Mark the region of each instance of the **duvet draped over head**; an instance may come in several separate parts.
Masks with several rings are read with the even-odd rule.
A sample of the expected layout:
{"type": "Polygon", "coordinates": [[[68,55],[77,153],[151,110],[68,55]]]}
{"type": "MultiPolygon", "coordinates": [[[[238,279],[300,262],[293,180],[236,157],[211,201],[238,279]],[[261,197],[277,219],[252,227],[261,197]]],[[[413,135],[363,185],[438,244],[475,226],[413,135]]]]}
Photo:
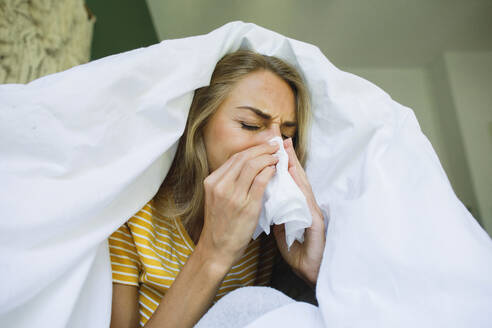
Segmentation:
{"type": "Polygon", "coordinates": [[[295,66],[304,76],[311,96],[313,116],[306,172],[327,222],[326,246],[316,289],[319,307],[293,302],[287,312],[282,306],[255,321],[257,326],[276,324],[293,328],[300,318],[322,327],[492,327],[492,242],[456,197],[430,143],[422,133],[412,110],[397,103],[375,85],[357,76],[337,69],[315,46],[288,38],[253,24],[231,22],[205,35],[173,40],[108,57],[36,80],[26,85],[0,85],[0,327],[29,327],[40,324],[55,327],[105,327],[109,326],[111,299],[111,271],[106,239],[155,195],[169,168],[176,150],[176,143],[183,132],[194,90],[208,84],[216,62],[226,54],[242,48],[281,58],[295,66]]]}

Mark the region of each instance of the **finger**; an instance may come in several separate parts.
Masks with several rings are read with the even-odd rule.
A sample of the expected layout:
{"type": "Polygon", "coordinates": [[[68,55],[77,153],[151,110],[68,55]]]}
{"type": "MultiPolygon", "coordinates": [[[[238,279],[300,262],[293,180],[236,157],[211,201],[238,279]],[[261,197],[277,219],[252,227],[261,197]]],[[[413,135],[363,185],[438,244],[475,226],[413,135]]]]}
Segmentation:
{"type": "Polygon", "coordinates": [[[283,143],[287,144],[285,148],[289,158],[288,170],[290,174],[299,188],[304,191],[306,187],[309,183],[302,167],[299,161],[292,145],[292,139],[290,138],[283,143]]]}
{"type": "Polygon", "coordinates": [[[300,189],[302,187],[301,179],[296,168],[296,166],[293,166],[288,169],[288,170],[293,179],[300,189]]]}
{"type": "Polygon", "coordinates": [[[289,162],[288,167],[291,168],[292,166],[301,167],[302,167],[298,159],[293,146],[292,139],[293,138],[289,138],[284,141],[284,148],[289,158],[289,162]]]}
{"type": "Polygon", "coordinates": [[[259,145],[252,147],[235,154],[231,157],[232,163],[228,170],[225,173],[222,178],[223,181],[227,181],[228,183],[232,183],[236,182],[244,166],[250,159],[255,158],[261,155],[266,154],[272,154],[276,152],[279,148],[278,144],[263,143],[259,145]]]}
{"type": "Polygon", "coordinates": [[[275,173],[276,169],[274,165],[270,166],[266,166],[254,179],[248,194],[249,198],[254,202],[261,203],[263,196],[265,190],[268,183],[275,173]]]}
{"type": "Polygon", "coordinates": [[[205,178],[207,179],[209,183],[214,184],[221,180],[224,175],[229,169],[231,166],[233,162],[233,160],[229,159],[218,168],[209,174],[210,175],[205,178]]]}
{"type": "Polygon", "coordinates": [[[245,163],[236,182],[236,188],[245,195],[249,192],[256,176],[266,167],[272,165],[276,165],[279,161],[278,157],[276,157],[270,154],[265,154],[249,160],[245,163]]]}
{"type": "Polygon", "coordinates": [[[226,179],[234,181],[236,180],[238,173],[241,167],[245,160],[251,156],[257,156],[257,155],[270,152],[273,153],[277,151],[279,146],[265,143],[247,149],[241,152],[237,153],[230,157],[218,168],[211,173],[207,178],[208,182],[212,185],[216,184],[220,181],[226,179]],[[239,165],[239,168],[232,169],[232,165],[239,165]]]}
{"type": "Polygon", "coordinates": [[[284,140],[284,148],[285,150],[288,155],[289,160],[288,169],[291,174],[295,179],[296,175],[299,179],[300,178],[300,174],[299,173],[303,170],[302,166],[299,161],[295,152],[292,142],[292,138],[287,138],[289,139],[284,140]]]}

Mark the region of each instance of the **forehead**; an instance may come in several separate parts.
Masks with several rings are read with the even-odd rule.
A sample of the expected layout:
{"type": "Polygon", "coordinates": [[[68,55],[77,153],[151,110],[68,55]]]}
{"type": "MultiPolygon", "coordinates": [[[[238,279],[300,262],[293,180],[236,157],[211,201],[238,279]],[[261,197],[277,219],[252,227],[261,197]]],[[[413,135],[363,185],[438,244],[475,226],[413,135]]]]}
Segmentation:
{"type": "Polygon", "coordinates": [[[282,121],[296,121],[295,98],[294,93],[288,83],[274,73],[265,70],[247,74],[239,81],[235,84],[226,100],[230,106],[239,111],[250,112],[243,109],[237,109],[236,107],[244,106],[255,107],[268,114],[274,119],[279,119],[282,121]]]}

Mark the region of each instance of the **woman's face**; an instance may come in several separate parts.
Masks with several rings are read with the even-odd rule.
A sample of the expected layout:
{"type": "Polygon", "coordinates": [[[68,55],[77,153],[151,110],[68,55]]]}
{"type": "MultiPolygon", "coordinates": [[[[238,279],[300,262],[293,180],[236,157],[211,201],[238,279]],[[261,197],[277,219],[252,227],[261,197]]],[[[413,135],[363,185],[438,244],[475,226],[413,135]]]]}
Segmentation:
{"type": "Polygon", "coordinates": [[[204,127],[203,136],[209,165],[210,173],[219,167],[234,154],[256,145],[267,142],[275,136],[282,136],[283,139],[294,136],[297,128],[294,93],[288,84],[282,79],[270,71],[263,70],[247,74],[238,82],[234,86],[226,98],[204,127]]]}

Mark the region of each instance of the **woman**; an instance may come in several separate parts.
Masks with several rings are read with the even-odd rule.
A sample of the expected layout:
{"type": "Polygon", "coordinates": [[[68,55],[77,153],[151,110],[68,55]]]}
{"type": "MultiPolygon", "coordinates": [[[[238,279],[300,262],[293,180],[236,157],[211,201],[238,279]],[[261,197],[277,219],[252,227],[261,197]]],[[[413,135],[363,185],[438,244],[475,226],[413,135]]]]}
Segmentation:
{"type": "Polygon", "coordinates": [[[272,227],[278,249],[285,260],[299,276],[313,286],[315,286],[325,242],[323,218],[303,169],[306,158],[306,139],[309,122],[308,95],[299,73],[291,66],[276,58],[242,50],[225,56],[217,63],[209,86],[196,90],[190,110],[185,131],[180,140],[172,166],[158,193],[147,205],[109,238],[113,273],[113,302],[111,327],[134,327],[138,324],[147,327],[189,327],[195,324],[213,303],[226,293],[241,286],[268,284],[276,248],[271,237],[263,235],[255,241],[251,239],[259,218],[264,190],[275,171],[277,145],[268,143],[274,136],[282,136],[289,159],[289,172],[306,197],[313,219],[313,225],[306,230],[304,244],[295,242],[287,252],[283,225],[272,227]]]}

